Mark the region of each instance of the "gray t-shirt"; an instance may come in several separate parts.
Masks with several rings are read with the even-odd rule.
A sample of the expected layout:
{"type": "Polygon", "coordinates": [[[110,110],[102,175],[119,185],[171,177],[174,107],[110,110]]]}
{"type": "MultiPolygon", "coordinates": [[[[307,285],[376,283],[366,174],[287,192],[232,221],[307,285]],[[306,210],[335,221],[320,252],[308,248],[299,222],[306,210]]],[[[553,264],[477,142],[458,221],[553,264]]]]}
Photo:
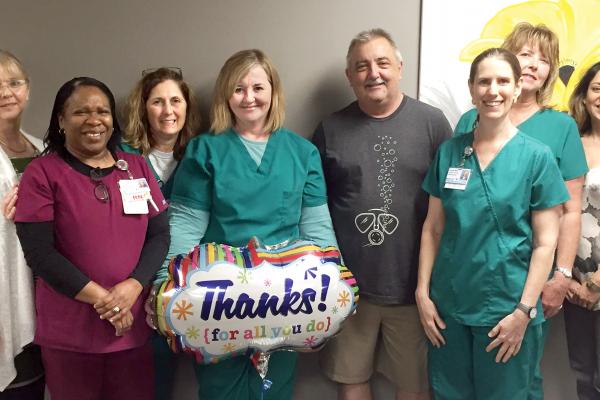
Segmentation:
{"type": "Polygon", "coordinates": [[[393,114],[385,118],[373,118],[362,112],[356,102],[326,118],[316,129],[313,140],[321,154],[327,186],[329,206],[336,234],[345,262],[357,278],[360,294],[370,301],[380,304],[415,304],[414,292],[416,288],[420,239],[422,226],[428,209],[428,196],[421,188],[421,184],[440,144],[453,134],[450,125],[440,110],[406,96],[393,114]]]}

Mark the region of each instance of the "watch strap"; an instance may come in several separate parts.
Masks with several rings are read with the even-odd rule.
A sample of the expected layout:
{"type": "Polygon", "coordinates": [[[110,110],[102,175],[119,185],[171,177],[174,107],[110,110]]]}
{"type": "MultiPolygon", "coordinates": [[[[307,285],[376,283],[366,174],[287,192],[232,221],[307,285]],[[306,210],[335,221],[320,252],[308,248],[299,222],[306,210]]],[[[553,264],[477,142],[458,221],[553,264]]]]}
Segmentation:
{"type": "Polygon", "coordinates": [[[527,315],[527,317],[531,319],[535,318],[536,314],[534,311],[532,314],[532,310],[536,309],[536,307],[535,306],[531,307],[519,302],[516,308],[523,312],[527,315]]]}
{"type": "Polygon", "coordinates": [[[567,268],[558,266],[556,269],[556,271],[564,275],[566,278],[571,279],[572,279],[573,275],[572,274],[572,270],[567,268]]]}

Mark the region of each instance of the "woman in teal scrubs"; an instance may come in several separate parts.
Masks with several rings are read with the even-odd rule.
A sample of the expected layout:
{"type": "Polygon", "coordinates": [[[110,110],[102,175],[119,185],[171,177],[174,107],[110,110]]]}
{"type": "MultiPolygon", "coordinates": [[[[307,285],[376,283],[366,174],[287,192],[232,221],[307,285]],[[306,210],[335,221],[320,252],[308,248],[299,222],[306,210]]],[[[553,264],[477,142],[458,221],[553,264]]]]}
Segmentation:
{"type": "MultiPolygon", "coordinates": [[[[209,134],[199,136],[190,142],[176,175],[171,200],[171,241],[170,256],[186,252],[199,241],[221,243],[243,247],[254,235],[268,245],[302,237],[314,240],[321,245],[336,245],[335,238],[327,206],[326,191],[319,153],[309,141],[282,127],[284,119],[284,109],[282,87],[278,74],[269,58],[259,50],[243,50],[231,56],[222,67],[216,82],[211,111],[211,128],[209,134]]],[[[199,386],[199,397],[204,400],[223,399],[231,400],[270,399],[284,400],[292,398],[296,353],[282,351],[271,354],[267,378],[273,385],[263,393],[262,380],[247,357],[238,357],[211,365],[199,365],[195,367],[199,386]]],[[[164,279],[166,275],[164,268],[158,279],[164,279]]]]}
{"type": "Polygon", "coordinates": [[[510,121],[509,113],[521,90],[521,73],[518,60],[513,54],[503,49],[489,49],[480,54],[473,62],[469,78],[469,90],[479,115],[479,124],[473,132],[456,137],[442,144],[422,186],[430,195],[428,214],[423,227],[416,297],[423,327],[431,343],[429,354],[430,381],[436,399],[498,399],[525,400],[535,368],[541,334],[539,325],[543,320],[539,297],[551,267],[559,226],[559,206],[569,198],[560,174],[549,148],[519,131],[510,121]]]}
{"type": "MultiPolygon", "coordinates": [[[[175,172],[190,140],[196,134],[200,121],[193,93],[183,78],[181,69],[176,68],[161,68],[143,71],[142,76],[128,97],[127,108],[127,123],[120,148],[125,152],[143,155],[160,187],[164,197],[168,202],[172,190],[175,172]]],[[[176,359],[163,337],[154,333],[152,340],[154,355],[156,383],[155,399],[159,400],[171,398],[176,363],[176,359]]]]}
{"type": "MultiPolygon", "coordinates": [[[[571,198],[563,204],[556,258],[556,270],[543,289],[542,300],[545,318],[550,318],[560,310],[571,280],[571,272],[577,250],[581,225],[580,219],[581,197],[584,175],[588,170],[583,148],[576,123],[570,116],[551,108],[550,99],[558,75],[559,59],[559,50],[558,37],[544,25],[533,26],[526,22],[517,24],[501,46],[516,55],[520,63],[523,80],[521,94],[509,114],[511,122],[521,131],[547,145],[554,155],[571,198]]],[[[455,128],[456,135],[472,132],[478,112],[473,109],[463,115],[455,128]]]]}
{"type": "MultiPolygon", "coordinates": [[[[584,175],[588,170],[583,148],[576,123],[571,117],[564,113],[552,109],[550,102],[559,67],[559,44],[556,34],[543,25],[534,26],[525,22],[516,25],[501,46],[516,55],[520,63],[523,81],[521,94],[509,113],[512,123],[524,133],[540,141],[550,148],[558,165],[570,195],[570,199],[563,204],[554,269],[542,292],[542,302],[545,318],[550,318],[557,314],[561,308],[572,278],[572,270],[578,245],[581,228],[580,212],[584,175]]],[[[456,135],[472,131],[476,120],[477,111],[471,110],[462,116],[455,130],[456,135]]],[[[531,400],[542,400],[543,396],[541,370],[538,364],[535,381],[532,387],[531,400]]],[[[549,323],[543,323],[544,340],[541,342],[540,361],[543,354],[545,338],[549,327],[549,323]]]]}

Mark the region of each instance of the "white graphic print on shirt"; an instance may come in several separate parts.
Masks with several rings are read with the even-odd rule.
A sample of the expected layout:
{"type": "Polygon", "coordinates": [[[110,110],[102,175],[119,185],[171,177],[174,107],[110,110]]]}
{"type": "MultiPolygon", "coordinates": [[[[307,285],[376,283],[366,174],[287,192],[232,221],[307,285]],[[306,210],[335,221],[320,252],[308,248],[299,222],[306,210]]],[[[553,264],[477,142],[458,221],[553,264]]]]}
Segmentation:
{"type": "Polygon", "coordinates": [[[355,225],[361,234],[366,234],[369,242],[363,246],[377,246],[383,243],[386,235],[392,235],[398,226],[398,218],[388,212],[393,201],[393,189],[395,186],[392,177],[395,172],[395,165],[398,160],[394,146],[398,143],[390,137],[386,136],[378,136],[379,142],[373,146],[373,150],[376,154],[377,160],[378,174],[377,178],[378,182],[379,196],[383,204],[380,208],[374,208],[359,214],[355,218],[355,225]]]}

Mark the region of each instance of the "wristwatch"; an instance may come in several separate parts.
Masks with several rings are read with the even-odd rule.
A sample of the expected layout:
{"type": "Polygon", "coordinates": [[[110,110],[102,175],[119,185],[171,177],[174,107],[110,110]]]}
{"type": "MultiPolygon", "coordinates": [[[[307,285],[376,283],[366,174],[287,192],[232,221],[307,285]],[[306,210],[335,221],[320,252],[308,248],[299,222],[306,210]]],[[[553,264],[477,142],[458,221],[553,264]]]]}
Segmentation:
{"type": "Polygon", "coordinates": [[[531,319],[532,319],[536,318],[537,314],[537,309],[535,306],[531,307],[524,304],[520,302],[521,303],[518,303],[516,308],[523,312],[531,319]]]}
{"type": "Polygon", "coordinates": [[[566,278],[571,279],[572,279],[573,275],[572,274],[572,270],[564,267],[560,267],[560,266],[556,268],[556,271],[564,275],[566,278]]]}
{"type": "Polygon", "coordinates": [[[586,281],[586,287],[592,292],[596,293],[600,293],[600,286],[591,279],[590,279],[586,281]]]}

